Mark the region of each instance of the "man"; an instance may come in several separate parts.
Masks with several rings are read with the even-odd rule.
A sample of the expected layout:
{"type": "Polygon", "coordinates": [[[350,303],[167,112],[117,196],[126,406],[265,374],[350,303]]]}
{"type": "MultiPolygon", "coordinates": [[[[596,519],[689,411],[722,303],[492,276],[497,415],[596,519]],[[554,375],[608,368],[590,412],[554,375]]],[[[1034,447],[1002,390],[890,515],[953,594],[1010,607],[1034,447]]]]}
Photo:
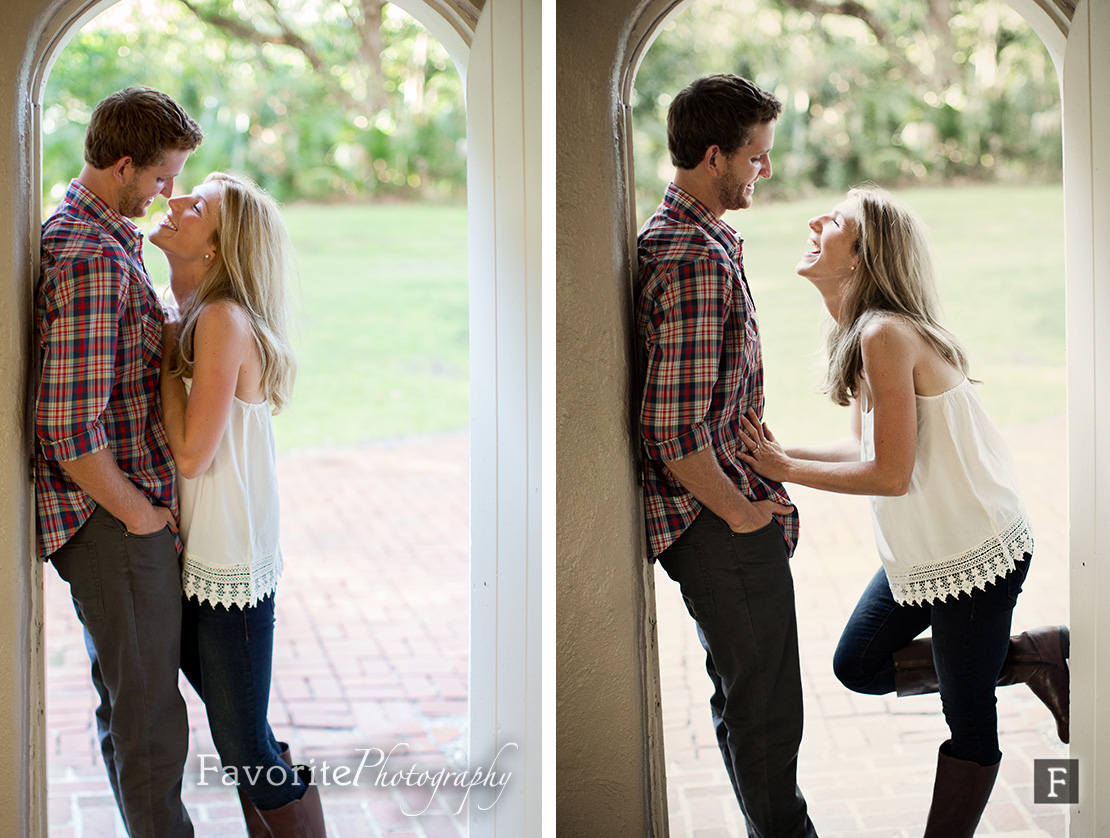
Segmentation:
{"type": "Polygon", "coordinates": [[[126,828],[132,837],[173,838],[195,834],[181,799],[182,776],[188,749],[187,711],[177,686],[180,651],[181,587],[176,530],[175,474],[158,400],[163,312],[141,258],[142,234],[128,219],[142,217],[158,194],[168,197],[187,157],[202,141],[202,130],[171,98],[155,90],[135,87],[113,94],[95,108],[85,138],[85,165],[42,232],[42,267],[35,314],[43,362],[36,406],[36,504],[40,558],[51,560],[69,587],[84,630],[100,705],[96,714],[103,757],[126,828]]]}
{"type": "Polygon", "coordinates": [[[802,728],[802,701],[793,586],[788,561],[797,539],[798,518],[782,485],[759,477],[740,460],[740,420],[751,409],[763,416],[763,378],[759,328],[743,265],[741,238],[721,219],[726,211],[750,208],[758,179],[772,176],[769,156],[782,104],[747,80],[726,75],[699,78],[676,96],[668,112],[668,146],[677,171],[660,207],[639,234],[639,271],[636,286],[636,324],[643,351],[645,381],[640,413],[644,455],[644,497],[650,555],[677,581],[707,653],[706,666],[715,690],[710,703],[720,748],[751,837],[784,838],[816,835],[795,779],[802,728]]]}

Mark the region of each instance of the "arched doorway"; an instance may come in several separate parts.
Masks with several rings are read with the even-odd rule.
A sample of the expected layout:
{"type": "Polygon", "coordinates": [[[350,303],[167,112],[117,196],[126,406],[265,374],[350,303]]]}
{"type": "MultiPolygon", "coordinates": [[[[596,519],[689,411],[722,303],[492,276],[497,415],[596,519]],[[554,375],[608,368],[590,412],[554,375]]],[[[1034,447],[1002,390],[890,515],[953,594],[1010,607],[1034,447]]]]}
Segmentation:
{"type": "MultiPolygon", "coordinates": [[[[43,185],[48,216],[80,160],[80,131],[89,103],[138,80],[172,94],[200,121],[207,137],[174,185],[177,193],[188,193],[211,167],[244,170],[280,198],[297,257],[293,339],[299,361],[295,402],[275,418],[285,569],[279,588],[270,718],[298,761],[315,766],[326,813],[336,826],[372,834],[394,821],[465,834],[465,815],[442,796],[402,802],[399,791],[373,784],[365,767],[354,784],[334,782],[338,766],[377,762],[369,756],[392,751],[385,777],[408,765],[432,772],[467,767],[468,532],[467,293],[465,182],[449,191],[434,180],[447,172],[456,183],[465,167],[464,111],[459,78],[442,46],[408,14],[388,3],[360,29],[359,49],[340,52],[331,60],[350,78],[371,62],[367,98],[321,102],[334,74],[312,87],[291,50],[264,46],[266,61],[175,2],[120,0],[82,28],[54,63],[43,97],[43,185]],[[378,196],[418,188],[422,196],[383,203],[378,196]],[[378,45],[380,64],[363,47],[378,45]]],[[[47,757],[51,835],[96,835],[113,822],[116,805],[102,767],[83,637],[65,585],[48,563],[44,567],[47,757]]],[[[192,731],[183,789],[198,833],[235,827],[237,799],[220,774],[203,709],[191,687],[183,686],[192,731]]],[[[307,12],[336,6],[305,3],[294,40],[316,57],[321,44],[340,44],[350,31],[328,29],[307,12]]],[[[160,249],[147,245],[143,254],[156,291],[164,297],[168,271],[160,249]]],[[[163,217],[164,198],[135,224],[149,233],[163,217]]],[[[349,9],[374,14],[380,4],[356,2],[349,9]]],[[[275,31],[256,19],[255,31],[275,31]]]]}
{"type": "MultiPolygon", "coordinates": [[[[876,74],[874,62],[899,53],[868,40],[843,35],[860,22],[843,16],[808,18],[767,0],[698,0],[671,17],[642,58],[634,88],[636,228],[653,212],[673,171],[662,135],[668,96],[696,76],[725,69],[749,76],[784,101],[772,157],[774,178],[760,183],[753,208],[724,217],[745,239],[744,266],[760,320],[767,420],[785,445],[839,439],[847,432],[846,412],[816,394],[823,307],[810,285],[793,274],[808,220],[829,210],[852,182],[892,178],[890,112],[906,118],[899,130],[938,111],[909,114],[896,104],[898,92],[917,101],[948,88],[940,79],[918,86],[899,69],[876,74]],[[830,188],[839,168],[860,167],[830,188]],[[892,76],[897,94],[878,93],[892,76]],[[868,99],[886,102],[890,111],[866,106],[868,99]]],[[[993,162],[1051,159],[1039,176],[1021,174],[1021,194],[1004,174],[991,186],[958,180],[941,185],[926,177],[916,154],[898,161],[905,173],[891,187],[926,218],[943,268],[938,278],[948,320],[968,344],[978,388],[1021,461],[1022,483],[1037,533],[1035,565],[1013,619],[1018,627],[1067,622],[1067,488],[1064,387],[1064,256],[1059,89],[1049,57],[1029,27],[1001,2],[961,6],[963,17],[943,26],[962,51],[975,38],[979,73],[960,75],[962,125],[997,100],[1015,101],[979,80],[994,80],[983,57],[997,57],[1023,92],[1021,106],[1044,112],[1037,122],[1052,126],[1031,154],[1000,140],[993,162]],[[1039,334],[1051,341],[1052,349],[1035,360],[1030,353],[1039,334]],[[1037,242],[1013,237],[1015,229],[1039,229],[1037,242]],[[1032,457],[1028,439],[1036,434],[1046,448],[1032,457]],[[1005,31],[1007,47],[996,46],[995,29],[1005,31]],[[1005,232],[992,240],[990,218],[1005,232]],[[1016,406],[1038,410],[1019,417],[1016,406]]],[[[832,675],[831,660],[843,625],[877,566],[867,499],[788,487],[801,515],[801,536],[792,566],[805,700],[805,732],[798,760],[799,782],[821,835],[855,835],[869,827],[910,830],[924,824],[936,747],[945,737],[938,697],[897,699],[852,695],[832,675]]],[[[669,831],[673,838],[715,827],[743,833],[743,825],[706,708],[711,687],[705,676],[705,656],[676,586],[657,563],[654,574],[669,831]]],[[[1019,781],[1033,777],[1032,742],[1039,757],[1066,758],[1048,713],[1026,688],[997,694],[1005,765],[982,822],[1003,831],[1036,825],[1055,837],[1064,835],[1066,807],[1033,806],[1031,789],[1019,781]]],[[[952,142],[962,160],[971,155],[964,131],[952,129],[952,142]]],[[[916,24],[903,22],[899,35],[921,31],[916,24]]],[[[932,45],[941,42],[931,30],[919,36],[932,45]]]]}
{"type": "MultiPolygon", "coordinates": [[[[472,554],[471,707],[471,759],[487,763],[509,741],[518,746],[503,753],[498,764],[514,777],[495,808],[469,811],[470,834],[538,834],[540,765],[540,571],[539,488],[540,482],[539,149],[539,9],[516,1],[483,10],[469,3],[403,1],[400,5],[420,20],[455,53],[466,52],[469,120],[470,246],[471,295],[477,315],[471,331],[483,335],[472,347],[473,400],[472,424],[482,430],[472,436],[472,554]],[[513,240],[513,248],[495,248],[496,241],[513,240]]],[[[25,408],[29,365],[30,291],[35,273],[39,210],[28,184],[37,181],[41,82],[69,34],[110,3],[76,0],[60,6],[41,0],[17,0],[6,9],[12,48],[5,52],[3,77],[9,82],[11,132],[4,142],[5,157],[13,163],[12,192],[20,196],[4,219],[12,267],[4,292],[8,311],[14,312],[13,341],[4,347],[2,376],[14,405],[4,421],[4,437],[10,441],[2,528],[10,538],[0,565],[10,584],[10,620],[1,627],[10,640],[4,680],[10,708],[11,775],[0,819],[10,834],[45,835],[45,802],[42,754],[41,568],[30,562],[32,522],[25,468],[30,442],[25,408]]]]}

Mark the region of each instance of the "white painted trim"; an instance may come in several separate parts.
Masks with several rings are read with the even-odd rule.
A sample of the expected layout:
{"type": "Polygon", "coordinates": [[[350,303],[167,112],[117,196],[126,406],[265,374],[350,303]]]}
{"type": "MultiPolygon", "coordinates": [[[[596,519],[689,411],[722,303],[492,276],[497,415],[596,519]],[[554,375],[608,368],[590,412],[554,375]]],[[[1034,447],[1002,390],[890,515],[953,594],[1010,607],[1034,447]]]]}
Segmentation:
{"type": "Polygon", "coordinates": [[[695,0],[653,0],[635,18],[628,42],[628,57],[622,69],[622,73],[619,83],[619,94],[621,102],[627,105],[630,100],[633,85],[643,59],[654,42],[668,24],[695,2],[695,0]]]}
{"type": "MultiPolygon", "coordinates": [[[[42,97],[50,71],[68,42],[86,24],[106,9],[115,4],[119,0],[69,0],[47,23],[47,27],[43,35],[38,39],[31,65],[32,69],[31,100],[36,107],[41,106],[42,97]]],[[[41,144],[35,148],[36,157],[41,156],[41,144]]]]}
{"type": "Polygon", "coordinates": [[[1025,21],[1031,26],[1044,44],[1056,68],[1058,76],[1062,76],[1063,60],[1067,42],[1070,23],[1069,12],[1063,6],[1062,0],[1005,0],[1009,5],[1022,16],[1025,21]]]}
{"type": "Polygon", "coordinates": [[[513,776],[497,806],[486,811],[471,805],[469,812],[470,835],[522,838],[541,835],[541,664],[540,461],[541,251],[540,200],[540,4],[521,0],[498,0],[486,4],[473,39],[468,90],[468,165],[471,278],[471,432],[474,451],[494,452],[494,456],[474,456],[471,463],[471,761],[483,766],[499,751],[498,765],[513,776]],[[476,184],[493,184],[493,189],[475,188],[476,184]]]}
{"type": "Polygon", "coordinates": [[[460,16],[450,14],[449,10],[432,4],[426,0],[388,0],[393,4],[404,10],[425,27],[444,47],[452,59],[460,76],[465,91],[470,50],[473,33],[464,20],[460,16]]]}
{"type": "Polygon", "coordinates": [[[1110,629],[1110,613],[1099,607],[1110,594],[1110,572],[1101,571],[1110,543],[1110,430],[1098,414],[1110,411],[1110,276],[1110,243],[1104,233],[1110,223],[1110,152],[1104,138],[1110,135],[1110,90],[1094,80],[1110,78],[1110,53],[1103,47],[1110,32],[1110,8],[1106,4],[1081,1],[1072,19],[1062,77],[1064,120],[1065,206],[1067,269],[1067,315],[1070,561],[1071,585],[1071,757],[1080,760],[1079,805],[1072,809],[1070,836],[1088,838],[1110,833],[1110,760],[1110,737],[1098,711],[1098,695],[1110,695],[1110,666],[1100,669],[1099,641],[1110,629]]]}

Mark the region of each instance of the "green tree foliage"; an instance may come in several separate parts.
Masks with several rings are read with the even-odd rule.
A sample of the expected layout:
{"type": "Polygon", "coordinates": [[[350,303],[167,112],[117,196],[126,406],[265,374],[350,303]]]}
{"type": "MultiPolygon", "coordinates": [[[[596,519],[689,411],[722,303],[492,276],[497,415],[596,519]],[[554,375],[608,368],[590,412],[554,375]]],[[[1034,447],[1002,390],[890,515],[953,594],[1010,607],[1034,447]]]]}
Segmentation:
{"type": "Polygon", "coordinates": [[[666,149],[665,118],[671,96],[699,75],[724,71],[748,77],[783,100],[784,111],[776,130],[775,176],[759,187],[765,198],[796,196],[817,188],[844,188],[865,180],[898,185],[957,180],[1029,182],[1059,180],[1062,169],[1061,121],[1058,83],[1052,62],[1031,28],[1001,0],[845,0],[700,0],[678,15],[651,46],[638,72],[632,101],[635,133],[637,200],[641,218],[652,211],[673,171],[666,149]]]}
{"type": "Polygon", "coordinates": [[[131,84],[146,84],[172,94],[203,126],[207,139],[188,165],[190,173],[230,167],[253,177],[280,199],[459,199],[465,190],[465,112],[461,81],[445,50],[422,26],[395,7],[366,0],[123,0],[85,26],[65,49],[51,73],[44,99],[44,202],[50,205],[79,168],[83,136],[93,105],[107,94],[131,84]]]}

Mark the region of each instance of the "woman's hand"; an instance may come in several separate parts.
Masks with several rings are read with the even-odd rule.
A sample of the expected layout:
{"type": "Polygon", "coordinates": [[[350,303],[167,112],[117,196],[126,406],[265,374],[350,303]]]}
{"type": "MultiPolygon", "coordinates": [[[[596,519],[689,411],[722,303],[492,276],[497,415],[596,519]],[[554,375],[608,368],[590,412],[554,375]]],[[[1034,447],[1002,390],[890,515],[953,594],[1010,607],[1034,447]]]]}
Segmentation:
{"type": "Polygon", "coordinates": [[[749,410],[748,415],[741,417],[742,428],[740,436],[747,450],[739,453],[740,458],[762,476],[779,482],[787,480],[791,460],[786,454],[784,449],[775,439],[768,426],[760,422],[754,410],[749,410]]]}

